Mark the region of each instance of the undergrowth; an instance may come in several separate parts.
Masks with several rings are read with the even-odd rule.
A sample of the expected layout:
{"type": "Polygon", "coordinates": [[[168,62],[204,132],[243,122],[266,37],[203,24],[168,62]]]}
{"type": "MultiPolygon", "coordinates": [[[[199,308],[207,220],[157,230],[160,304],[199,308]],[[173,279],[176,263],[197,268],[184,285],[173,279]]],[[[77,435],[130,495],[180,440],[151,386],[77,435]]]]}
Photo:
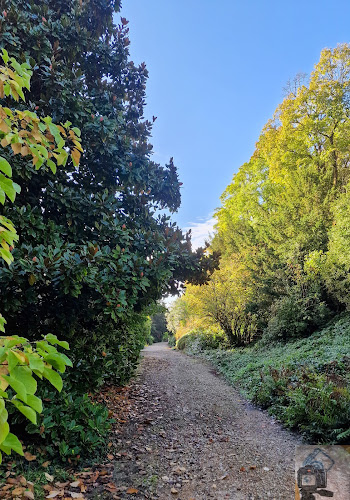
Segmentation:
{"type": "Polygon", "coordinates": [[[348,442],[350,437],[350,316],[345,316],[331,322],[323,329],[314,333],[310,337],[286,343],[278,343],[267,345],[261,342],[249,347],[228,350],[219,347],[211,348],[205,340],[206,336],[190,335],[185,340],[181,339],[187,353],[207,359],[232,383],[239,386],[244,395],[274,415],[289,428],[296,429],[308,440],[323,443],[337,443],[348,442]]]}

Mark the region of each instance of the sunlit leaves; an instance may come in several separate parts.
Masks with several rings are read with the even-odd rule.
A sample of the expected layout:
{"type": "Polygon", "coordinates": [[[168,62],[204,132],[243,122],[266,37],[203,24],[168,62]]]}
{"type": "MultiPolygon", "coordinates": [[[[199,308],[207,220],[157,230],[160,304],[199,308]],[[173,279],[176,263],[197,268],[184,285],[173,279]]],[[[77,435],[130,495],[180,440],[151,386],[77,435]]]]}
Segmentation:
{"type": "Polygon", "coordinates": [[[0,359],[1,363],[0,374],[0,449],[6,453],[10,453],[11,449],[20,453],[22,449],[16,437],[9,433],[8,416],[5,403],[12,404],[31,422],[35,424],[37,420],[37,414],[42,412],[42,400],[35,395],[37,388],[37,382],[36,377],[47,379],[57,390],[61,391],[63,384],[61,376],[54,369],[64,372],[67,365],[72,366],[71,360],[57,350],[55,344],[69,350],[69,345],[65,342],[60,342],[56,336],[49,334],[42,340],[35,343],[37,347],[33,346],[26,338],[16,336],[6,337],[0,337],[0,359]]]}

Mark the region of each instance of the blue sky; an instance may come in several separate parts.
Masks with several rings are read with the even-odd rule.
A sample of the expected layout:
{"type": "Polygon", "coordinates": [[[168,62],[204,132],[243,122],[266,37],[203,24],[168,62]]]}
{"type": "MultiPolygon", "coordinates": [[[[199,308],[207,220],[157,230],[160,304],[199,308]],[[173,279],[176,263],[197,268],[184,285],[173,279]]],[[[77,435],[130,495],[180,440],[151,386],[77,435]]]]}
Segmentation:
{"type": "Polygon", "coordinates": [[[210,228],[213,211],[220,205],[220,196],[241,164],[250,159],[262,128],[283,98],[283,90],[288,80],[300,72],[309,73],[318,59],[322,48],[335,46],[339,43],[350,41],[350,1],[298,0],[291,2],[283,0],[216,0],[124,0],[121,14],[130,21],[131,58],[136,64],[145,61],[150,74],[147,89],[146,117],[158,116],[153,131],[154,160],[163,164],[172,156],[178,168],[180,179],[183,183],[181,208],[174,218],[182,228],[194,227],[194,244],[199,243],[210,228]]]}

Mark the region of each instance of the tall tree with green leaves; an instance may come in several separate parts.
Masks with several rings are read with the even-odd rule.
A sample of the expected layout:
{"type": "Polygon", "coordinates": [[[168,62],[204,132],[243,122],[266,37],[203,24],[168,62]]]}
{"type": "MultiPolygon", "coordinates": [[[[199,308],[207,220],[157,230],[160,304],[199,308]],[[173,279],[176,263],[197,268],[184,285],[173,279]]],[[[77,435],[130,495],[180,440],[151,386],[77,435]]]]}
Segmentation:
{"type": "Polygon", "coordinates": [[[35,166],[30,168],[21,160],[14,159],[14,180],[23,186],[16,207],[6,208],[4,215],[11,217],[18,227],[22,243],[15,248],[16,262],[10,269],[0,268],[0,282],[7,290],[3,305],[8,318],[8,331],[19,331],[30,322],[33,336],[48,328],[70,341],[83,375],[82,380],[91,385],[94,372],[108,369],[120,382],[128,377],[143,344],[142,326],[145,318],[143,311],[166,292],[176,291],[187,275],[200,271],[200,255],[192,254],[189,236],[184,235],[163,211],[175,212],[180,205],[180,185],[173,159],[164,168],[152,161],[152,147],[149,142],[152,124],[143,117],[147,71],[145,64],[137,66],[129,59],[128,48],[129,43],[128,22],[119,16],[120,2],[102,0],[82,2],[78,0],[59,2],[52,0],[28,1],[0,0],[1,46],[18,59],[31,62],[33,74],[29,107],[41,116],[49,113],[56,122],[70,121],[80,126],[84,150],[78,170],[72,161],[54,175],[46,170],[34,176],[35,166]]]}
{"type": "Polygon", "coordinates": [[[238,289],[250,290],[245,303],[245,314],[255,314],[261,329],[269,325],[269,332],[281,338],[310,333],[328,319],[332,311],[337,311],[347,303],[348,288],[346,274],[348,268],[346,230],[347,218],[346,204],[349,181],[350,109],[350,45],[342,44],[333,49],[325,49],[309,78],[299,79],[294,86],[290,85],[287,95],[263,130],[251,159],[240,168],[221,198],[222,204],[217,213],[217,233],[211,245],[212,249],[222,251],[222,263],[238,258],[242,267],[231,274],[238,289]]]}

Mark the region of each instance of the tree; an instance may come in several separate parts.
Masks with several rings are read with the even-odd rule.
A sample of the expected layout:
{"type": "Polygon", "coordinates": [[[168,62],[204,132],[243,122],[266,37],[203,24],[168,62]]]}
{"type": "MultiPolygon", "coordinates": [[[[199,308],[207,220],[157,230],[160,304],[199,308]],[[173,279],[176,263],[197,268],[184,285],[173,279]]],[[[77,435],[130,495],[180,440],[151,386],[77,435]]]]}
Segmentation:
{"type": "MultiPolygon", "coordinates": [[[[347,300],[346,257],[341,258],[341,247],[346,252],[346,235],[341,242],[340,234],[346,223],[344,196],[349,180],[350,102],[350,45],[343,44],[333,49],[325,49],[308,80],[300,81],[295,88],[291,88],[271,120],[264,127],[252,158],[240,168],[221,198],[222,204],[217,213],[217,233],[211,245],[212,249],[220,249],[223,263],[238,257],[242,267],[234,281],[241,286],[248,283],[249,291],[244,311],[255,315],[259,320],[259,330],[268,326],[280,337],[309,334],[329,318],[331,310],[339,310],[347,300]],[[310,275],[310,261],[315,264],[317,255],[326,255],[329,246],[329,255],[323,259],[322,270],[316,275],[310,275]],[[341,211],[338,217],[336,206],[341,211]]],[[[219,278],[220,284],[225,282],[226,277],[219,278]]],[[[211,279],[208,290],[214,285],[211,279]]]]}
{"type": "Polygon", "coordinates": [[[152,337],[154,338],[155,342],[161,342],[163,339],[164,334],[167,332],[167,324],[165,314],[164,312],[160,312],[152,316],[151,333],[152,337]]]}
{"type": "Polygon", "coordinates": [[[32,87],[29,105],[41,115],[50,113],[55,121],[79,123],[85,150],[78,170],[72,161],[55,176],[44,170],[37,175],[20,160],[14,162],[14,181],[20,181],[23,187],[16,207],[6,209],[5,215],[11,217],[19,229],[22,243],[16,247],[16,262],[10,269],[0,268],[0,283],[7,291],[3,306],[9,318],[8,326],[9,332],[22,330],[30,317],[30,337],[48,328],[71,342],[75,359],[81,371],[81,386],[92,385],[95,372],[105,369],[120,382],[129,376],[143,344],[142,323],[148,306],[168,291],[176,291],[189,273],[200,272],[200,255],[192,254],[189,236],[184,235],[162,210],[176,211],[180,202],[179,182],[173,159],[164,168],[152,161],[149,140],[152,124],[143,118],[147,72],[144,63],[137,67],[128,58],[128,22],[122,17],[116,26],[112,18],[119,13],[120,2],[66,0],[58,3],[54,0],[28,1],[1,0],[1,45],[6,47],[11,55],[30,61],[33,69],[32,87]]]}

